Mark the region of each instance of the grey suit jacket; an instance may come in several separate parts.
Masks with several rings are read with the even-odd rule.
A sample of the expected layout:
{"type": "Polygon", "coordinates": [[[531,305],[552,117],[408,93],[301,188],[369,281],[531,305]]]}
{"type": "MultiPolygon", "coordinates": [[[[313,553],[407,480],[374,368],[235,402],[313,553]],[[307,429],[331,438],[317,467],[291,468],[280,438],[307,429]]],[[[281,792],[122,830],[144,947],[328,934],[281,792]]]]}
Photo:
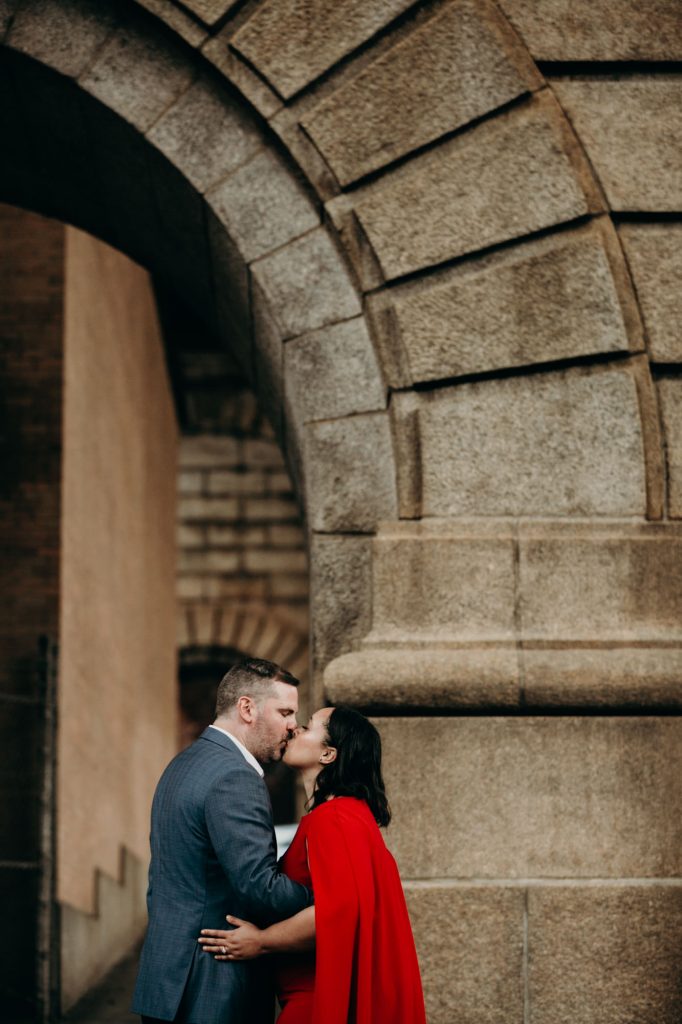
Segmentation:
{"type": "Polygon", "coordinates": [[[229,913],[263,926],[290,916],[312,903],[312,893],[278,872],[270,800],[264,781],[227,736],[208,728],[197,741],[174,758],[163,773],[156,790],[152,806],[150,878],[147,898],[149,921],[133,1001],[133,1012],[164,1020],[180,1019],[191,1024],[259,1024],[272,1019],[273,999],[267,961],[217,962],[196,943],[201,928],[226,928],[225,915],[229,913]]]}

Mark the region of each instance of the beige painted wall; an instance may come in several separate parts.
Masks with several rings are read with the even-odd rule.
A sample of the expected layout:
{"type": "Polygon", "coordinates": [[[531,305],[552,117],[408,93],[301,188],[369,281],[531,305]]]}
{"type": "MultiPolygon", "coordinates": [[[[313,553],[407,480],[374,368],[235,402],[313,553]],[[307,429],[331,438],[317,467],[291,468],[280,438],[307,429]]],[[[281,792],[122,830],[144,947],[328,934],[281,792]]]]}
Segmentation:
{"type": "Polygon", "coordinates": [[[160,771],[174,753],[176,730],[175,619],[175,500],[177,427],[148,274],[125,257],[80,231],[66,229],[64,439],[58,767],[58,900],[83,912],[95,912],[96,871],[119,878],[122,846],[146,863],[150,799],[160,771]]]}

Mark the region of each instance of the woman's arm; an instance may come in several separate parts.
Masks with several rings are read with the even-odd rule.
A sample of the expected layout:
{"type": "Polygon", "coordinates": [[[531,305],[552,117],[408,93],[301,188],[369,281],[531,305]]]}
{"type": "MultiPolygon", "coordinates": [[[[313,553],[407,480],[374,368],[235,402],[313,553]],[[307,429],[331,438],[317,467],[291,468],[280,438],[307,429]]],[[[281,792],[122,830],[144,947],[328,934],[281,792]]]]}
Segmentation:
{"type": "Polygon", "coordinates": [[[205,952],[213,953],[215,959],[223,961],[249,959],[266,954],[280,952],[305,952],[313,949],[315,945],[315,909],[312,905],[292,917],[272,925],[265,929],[260,929],[250,923],[228,915],[226,921],[237,926],[229,931],[213,929],[203,929],[198,940],[205,952]]]}

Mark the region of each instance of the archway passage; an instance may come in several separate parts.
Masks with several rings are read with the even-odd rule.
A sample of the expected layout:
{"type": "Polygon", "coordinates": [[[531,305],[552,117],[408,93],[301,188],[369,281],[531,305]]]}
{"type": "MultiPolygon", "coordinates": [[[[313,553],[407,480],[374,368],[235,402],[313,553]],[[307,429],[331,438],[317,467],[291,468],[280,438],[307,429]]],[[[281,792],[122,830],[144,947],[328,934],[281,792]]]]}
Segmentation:
{"type": "Polygon", "coordinates": [[[123,4],[8,4],[3,66],[7,81],[5,197],[85,225],[156,270],[233,350],[271,414],[305,504],[311,559],[314,684],[380,713],[397,814],[392,842],[408,882],[433,1022],[448,1021],[453,1006],[478,1021],[483,992],[495,992],[495,1012],[589,1018],[591,1005],[640,1005],[657,1021],[676,1021],[679,849],[674,772],[680,749],[677,717],[654,714],[680,708],[679,337],[669,328],[679,307],[679,176],[673,143],[679,112],[679,10],[662,3],[658,33],[633,1],[603,19],[601,4],[553,4],[548,12],[518,0],[343,5],[344,26],[328,31],[338,5],[321,0],[314,26],[294,0],[247,4],[150,2],[158,20],[123,4]],[[442,949],[477,949],[476,963],[444,978],[442,949]],[[430,941],[434,906],[464,929],[430,941]]]}

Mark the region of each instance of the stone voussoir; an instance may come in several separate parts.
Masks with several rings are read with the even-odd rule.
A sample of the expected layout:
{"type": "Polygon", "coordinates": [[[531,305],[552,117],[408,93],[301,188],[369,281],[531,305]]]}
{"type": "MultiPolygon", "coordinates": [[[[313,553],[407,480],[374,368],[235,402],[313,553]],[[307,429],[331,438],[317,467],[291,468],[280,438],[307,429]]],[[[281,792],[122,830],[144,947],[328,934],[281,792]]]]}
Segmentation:
{"type": "Polygon", "coordinates": [[[379,520],[395,518],[397,510],[395,468],[389,421],[386,413],[375,412],[307,424],[305,430],[306,503],[308,520],[312,529],[319,532],[373,532],[379,520]]]}
{"type": "Polygon", "coordinates": [[[5,44],[11,48],[27,54],[40,62],[69,77],[78,77],[105,42],[116,26],[117,20],[115,4],[108,2],[98,3],[95,8],[84,0],[65,0],[60,4],[45,2],[41,0],[33,0],[20,5],[14,16],[5,44]]]}
{"type": "Polygon", "coordinates": [[[333,419],[355,413],[377,411],[386,408],[387,401],[380,370],[364,317],[356,318],[329,326],[287,342],[284,349],[285,382],[290,406],[303,422],[324,419],[333,419]]]}
{"type": "Polygon", "coordinates": [[[265,0],[255,8],[252,15],[230,38],[231,45],[248,59],[286,100],[408,8],[413,0],[383,0],[379,5],[365,0],[344,0],[343,5],[334,0],[319,0],[313,14],[306,3],[296,0],[265,0]]]}
{"type": "Polygon", "coordinates": [[[601,217],[585,228],[556,234],[497,255],[457,266],[452,270],[377,295],[373,305],[392,311],[392,315],[377,322],[398,337],[409,363],[410,382],[430,381],[494,370],[612,352],[634,351],[643,349],[642,331],[631,286],[615,233],[609,221],[601,217]]]}
{"type": "Polygon", "coordinates": [[[251,262],[318,226],[320,222],[319,213],[300,183],[281,158],[273,150],[265,150],[255,155],[209,192],[207,200],[233,237],[245,261],[251,262]]]}
{"type": "MultiPolygon", "coordinates": [[[[519,106],[472,128],[359,189],[353,196],[353,208],[374,249],[387,280],[574,219],[602,208],[602,201],[592,175],[563,114],[555,100],[545,91],[519,106]]],[[[333,216],[335,199],[328,204],[333,216]]]]}
{"type": "Polygon", "coordinates": [[[460,0],[445,6],[304,116],[301,122],[335,173],[343,186],[448,132],[454,130],[541,85],[543,81],[527,51],[490,1],[460,0]]]}
{"type": "Polygon", "coordinates": [[[320,227],[252,263],[251,269],[281,330],[283,339],[294,337],[304,333],[361,314],[361,304],[343,260],[326,229],[320,227]]]}
{"type": "Polygon", "coordinates": [[[203,192],[241,165],[259,150],[263,142],[262,133],[253,119],[248,117],[243,107],[239,107],[227,92],[205,75],[191,85],[151,128],[148,137],[186,176],[199,191],[203,192]]]}

